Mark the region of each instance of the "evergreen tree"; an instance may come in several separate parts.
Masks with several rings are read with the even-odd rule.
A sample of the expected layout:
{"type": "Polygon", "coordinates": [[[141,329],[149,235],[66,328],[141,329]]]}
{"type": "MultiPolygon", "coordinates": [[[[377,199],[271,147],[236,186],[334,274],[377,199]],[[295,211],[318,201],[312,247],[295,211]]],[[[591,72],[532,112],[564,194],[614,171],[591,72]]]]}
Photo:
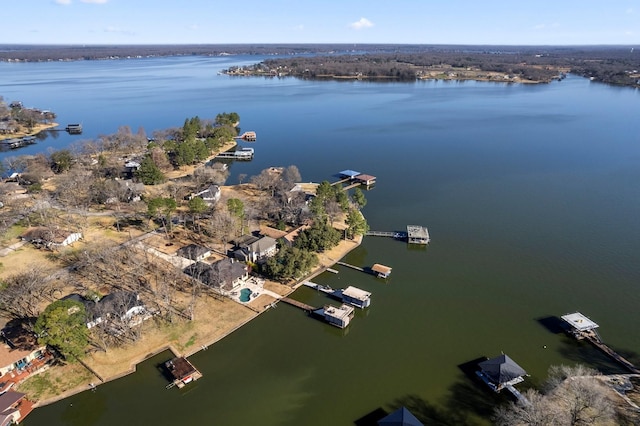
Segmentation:
{"type": "Polygon", "coordinates": [[[57,350],[68,360],[74,360],[83,356],[87,345],[89,332],[86,326],[86,313],[84,305],[82,303],[70,300],[61,300],[51,303],[38,318],[35,325],[34,330],[38,337],[39,343],[53,347],[57,350]]]}
{"type": "Polygon", "coordinates": [[[146,156],[140,164],[140,168],[135,172],[135,176],[145,185],[155,185],[164,182],[165,178],[163,173],[150,156],[146,156]]]}

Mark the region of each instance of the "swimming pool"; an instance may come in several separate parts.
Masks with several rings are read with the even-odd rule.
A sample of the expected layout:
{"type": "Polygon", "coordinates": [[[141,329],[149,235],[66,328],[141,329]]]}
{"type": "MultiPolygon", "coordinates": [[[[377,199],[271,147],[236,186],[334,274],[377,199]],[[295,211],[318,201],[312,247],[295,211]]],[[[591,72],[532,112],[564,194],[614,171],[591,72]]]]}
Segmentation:
{"type": "Polygon", "coordinates": [[[252,290],[247,288],[243,288],[240,292],[240,294],[239,298],[240,302],[248,302],[252,293],[252,290]]]}

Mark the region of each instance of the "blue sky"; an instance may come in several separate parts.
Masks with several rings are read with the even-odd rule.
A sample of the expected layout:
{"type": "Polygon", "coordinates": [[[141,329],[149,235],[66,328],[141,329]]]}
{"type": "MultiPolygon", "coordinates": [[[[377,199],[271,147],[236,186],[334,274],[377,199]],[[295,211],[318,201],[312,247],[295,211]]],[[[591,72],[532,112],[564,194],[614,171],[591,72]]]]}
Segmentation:
{"type": "Polygon", "coordinates": [[[1,7],[3,18],[0,27],[0,43],[37,44],[142,44],[291,43],[378,43],[547,45],[640,44],[640,0],[540,0],[536,1],[458,0],[254,0],[232,1],[208,0],[2,0],[1,7]]]}

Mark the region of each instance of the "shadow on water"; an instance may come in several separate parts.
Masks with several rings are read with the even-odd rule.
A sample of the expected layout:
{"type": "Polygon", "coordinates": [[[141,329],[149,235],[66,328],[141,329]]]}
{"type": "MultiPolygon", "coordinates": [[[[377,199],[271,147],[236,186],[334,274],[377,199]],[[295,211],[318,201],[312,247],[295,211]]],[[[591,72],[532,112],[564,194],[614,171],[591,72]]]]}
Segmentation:
{"type": "MultiPolygon", "coordinates": [[[[601,351],[586,341],[579,341],[567,335],[568,329],[565,322],[561,318],[553,316],[537,318],[537,322],[550,332],[554,334],[564,334],[563,343],[558,352],[565,358],[595,369],[604,374],[624,374],[630,372],[601,351]]],[[[640,354],[633,351],[618,348],[608,345],[614,351],[635,365],[639,365],[640,361],[640,354]]]]}
{"type": "MultiPolygon", "coordinates": [[[[597,370],[604,374],[626,374],[630,372],[627,369],[615,362],[608,356],[587,342],[585,341],[579,341],[566,337],[562,345],[559,350],[560,354],[565,358],[575,362],[597,370]]],[[[610,346],[616,352],[631,362],[637,365],[633,360],[637,361],[639,356],[637,353],[629,351],[622,351],[610,346]]]]}
{"type": "Polygon", "coordinates": [[[565,325],[566,324],[561,318],[554,316],[548,316],[546,317],[537,318],[536,321],[542,326],[546,329],[553,334],[560,334],[566,332],[567,329],[565,325]]]}
{"type": "Polygon", "coordinates": [[[480,357],[457,366],[463,374],[463,379],[456,382],[450,387],[449,397],[441,404],[435,404],[425,400],[419,396],[410,394],[401,397],[390,403],[390,412],[380,407],[358,419],[353,423],[358,426],[375,426],[380,419],[399,408],[405,407],[418,419],[425,425],[442,425],[473,426],[489,424],[489,420],[494,413],[495,408],[512,400],[511,395],[507,393],[498,394],[490,390],[476,374],[479,362],[485,361],[487,357],[480,357]]]}

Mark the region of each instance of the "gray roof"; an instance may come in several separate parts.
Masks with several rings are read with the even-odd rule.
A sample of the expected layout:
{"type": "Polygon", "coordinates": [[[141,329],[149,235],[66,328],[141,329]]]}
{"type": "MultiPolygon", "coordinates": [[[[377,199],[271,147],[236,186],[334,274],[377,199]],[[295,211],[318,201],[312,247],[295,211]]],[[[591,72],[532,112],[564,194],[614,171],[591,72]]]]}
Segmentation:
{"type": "Polygon", "coordinates": [[[195,260],[202,256],[207,255],[205,254],[210,253],[210,249],[205,247],[194,244],[189,244],[189,245],[182,247],[176,251],[178,255],[187,259],[195,260]]]}
{"type": "Polygon", "coordinates": [[[500,384],[508,382],[516,378],[527,374],[525,370],[521,368],[518,364],[505,354],[501,355],[479,363],[478,365],[488,378],[496,384],[500,384]]]}
{"type": "Polygon", "coordinates": [[[424,426],[407,408],[401,407],[377,422],[379,426],[424,426]]]}
{"type": "Polygon", "coordinates": [[[248,271],[247,266],[239,262],[234,262],[233,259],[224,259],[211,265],[201,262],[197,262],[184,269],[185,273],[199,280],[204,284],[216,288],[221,288],[225,290],[229,290],[233,288],[233,282],[237,279],[245,275],[248,271]]]}

